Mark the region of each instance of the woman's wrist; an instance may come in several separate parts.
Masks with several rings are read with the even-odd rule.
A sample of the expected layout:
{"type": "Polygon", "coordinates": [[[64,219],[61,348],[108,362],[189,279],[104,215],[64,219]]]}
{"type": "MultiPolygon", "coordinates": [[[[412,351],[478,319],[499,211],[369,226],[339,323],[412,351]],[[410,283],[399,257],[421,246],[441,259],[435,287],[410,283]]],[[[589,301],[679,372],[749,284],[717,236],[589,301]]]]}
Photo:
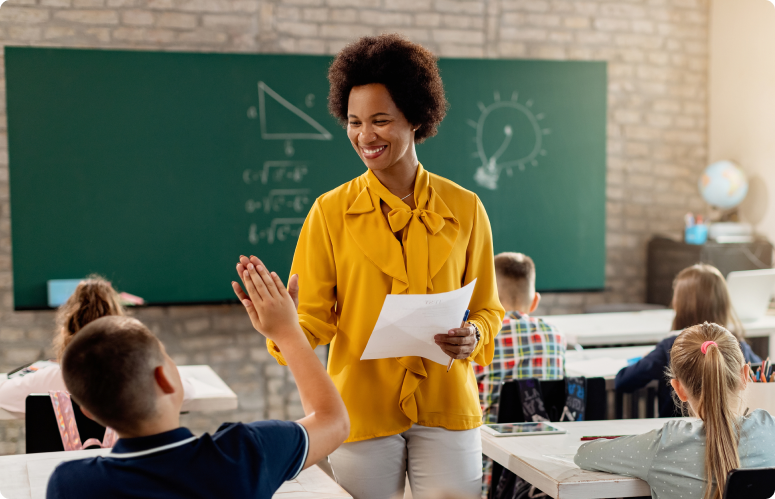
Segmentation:
{"type": "Polygon", "coordinates": [[[473,323],[471,322],[467,322],[472,328],[473,326],[475,337],[475,342],[473,346],[472,353],[475,351],[481,339],[481,335],[479,331],[477,326],[473,323]]]}

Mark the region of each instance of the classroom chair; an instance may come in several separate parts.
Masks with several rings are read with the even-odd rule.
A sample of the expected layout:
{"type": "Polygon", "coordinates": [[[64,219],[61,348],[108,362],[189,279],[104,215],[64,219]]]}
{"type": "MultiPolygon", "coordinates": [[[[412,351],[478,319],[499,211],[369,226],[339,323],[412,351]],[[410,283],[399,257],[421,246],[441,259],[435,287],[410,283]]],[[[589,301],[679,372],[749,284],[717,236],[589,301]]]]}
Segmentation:
{"type": "MultiPolygon", "coordinates": [[[[25,427],[26,453],[59,452],[64,450],[50,396],[46,394],[31,394],[25,400],[25,427]]],[[[102,441],[105,434],[105,427],[85,416],[76,402],[72,401],[74,415],[82,442],[84,442],[90,438],[95,438],[102,441]]]]}
{"type": "MultiPolygon", "coordinates": [[[[525,422],[518,384],[516,380],[510,380],[502,383],[500,393],[500,399],[497,418],[497,423],[525,422]]],[[[587,389],[585,411],[585,420],[602,420],[607,419],[607,409],[608,405],[606,387],[606,380],[602,378],[586,378],[587,389]]],[[[539,382],[545,409],[551,421],[559,421],[566,401],[565,380],[540,380],[539,382]]]]}
{"type": "Polygon", "coordinates": [[[749,469],[740,469],[732,470],[728,475],[723,497],[723,499],[771,499],[775,494],[775,468],[751,468],[749,469]]]}

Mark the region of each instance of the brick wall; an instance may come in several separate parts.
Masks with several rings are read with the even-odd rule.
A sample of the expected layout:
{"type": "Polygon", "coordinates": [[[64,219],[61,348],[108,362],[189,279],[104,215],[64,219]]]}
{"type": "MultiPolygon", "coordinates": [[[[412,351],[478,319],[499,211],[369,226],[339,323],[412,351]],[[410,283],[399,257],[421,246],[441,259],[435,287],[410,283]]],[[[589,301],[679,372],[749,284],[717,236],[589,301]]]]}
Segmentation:
{"type": "MultiPolygon", "coordinates": [[[[706,161],[708,0],[284,0],[8,0],[0,10],[0,44],[13,45],[120,48],[167,50],[292,53],[334,53],[355,36],[399,31],[442,56],[587,60],[609,61],[607,229],[607,293],[547,295],[541,305],[541,313],[568,313],[581,311],[587,305],[608,302],[640,302],[645,296],[645,243],[654,232],[678,236],[685,211],[702,209],[695,182],[706,161]]],[[[294,418],[302,411],[290,375],[270,358],[238,306],[153,308],[137,311],[136,316],[150,325],[179,363],[205,363],[211,365],[240,396],[240,409],[234,413],[184,416],[184,423],[198,431],[213,430],[219,421],[274,417],[294,418]]],[[[13,312],[4,74],[0,74],[0,372],[46,355],[52,328],[51,312],[13,312]]],[[[0,423],[0,454],[22,451],[23,435],[19,423],[0,423]]]]}

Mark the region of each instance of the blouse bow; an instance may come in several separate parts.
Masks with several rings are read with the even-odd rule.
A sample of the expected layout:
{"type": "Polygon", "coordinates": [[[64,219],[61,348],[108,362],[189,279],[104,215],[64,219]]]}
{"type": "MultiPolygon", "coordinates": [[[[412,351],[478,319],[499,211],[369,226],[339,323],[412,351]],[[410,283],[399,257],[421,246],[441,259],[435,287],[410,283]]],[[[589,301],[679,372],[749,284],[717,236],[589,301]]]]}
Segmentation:
{"type": "Polygon", "coordinates": [[[435,235],[442,229],[445,223],[444,218],[438,214],[424,209],[419,209],[411,210],[399,208],[390,211],[388,215],[389,223],[392,231],[397,232],[403,229],[413,218],[421,221],[425,226],[430,234],[435,235]]]}

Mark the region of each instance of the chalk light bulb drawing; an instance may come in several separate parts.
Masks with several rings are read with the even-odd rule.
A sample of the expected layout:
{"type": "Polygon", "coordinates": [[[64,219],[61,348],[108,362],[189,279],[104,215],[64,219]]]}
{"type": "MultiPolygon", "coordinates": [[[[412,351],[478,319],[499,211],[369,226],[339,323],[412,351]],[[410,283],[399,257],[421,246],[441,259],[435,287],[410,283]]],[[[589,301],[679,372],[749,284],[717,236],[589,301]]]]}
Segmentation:
{"type": "Polygon", "coordinates": [[[504,170],[508,176],[513,175],[514,167],[523,172],[528,166],[538,166],[538,157],[548,154],[543,147],[543,137],[552,131],[547,128],[543,128],[539,122],[545,118],[542,113],[536,114],[532,111],[533,101],[528,99],[524,104],[518,102],[518,92],[513,92],[511,100],[501,101],[500,94],[496,91],[494,95],[494,102],[487,107],[482,102],[477,103],[481,113],[477,121],[469,120],[468,124],[476,130],[475,140],[477,151],[472,155],[481,162],[474,176],[475,181],[483,187],[493,190],[497,189],[501,174],[504,170]],[[497,147],[493,147],[493,142],[501,144],[497,147]]]}

